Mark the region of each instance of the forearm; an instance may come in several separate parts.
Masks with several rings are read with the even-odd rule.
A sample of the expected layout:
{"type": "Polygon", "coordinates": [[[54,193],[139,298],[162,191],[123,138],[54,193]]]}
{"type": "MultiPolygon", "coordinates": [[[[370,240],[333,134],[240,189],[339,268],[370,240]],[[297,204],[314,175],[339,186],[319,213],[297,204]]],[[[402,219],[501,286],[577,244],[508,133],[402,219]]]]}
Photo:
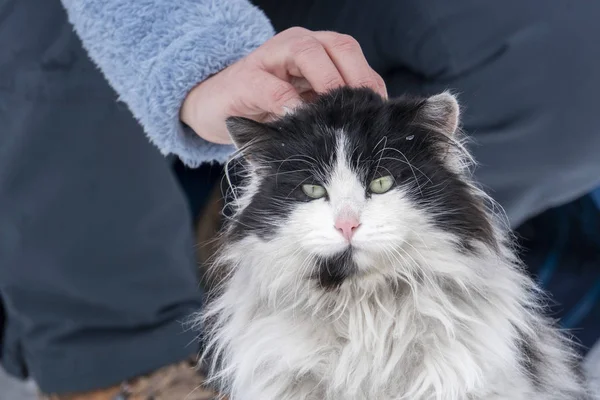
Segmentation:
{"type": "Polygon", "coordinates": [[[268,20],[262,12],[245,0],[62,0],[70,19],[89,54],[144,128],[150,139],[165,154],[174,153],[190,166],[212,160],[223,161],[231,151],[230,147],[208,143],[183,126],[179,120],[179,110],[188,92],[198,83],[248,54],[274,34],[268,20]]]}

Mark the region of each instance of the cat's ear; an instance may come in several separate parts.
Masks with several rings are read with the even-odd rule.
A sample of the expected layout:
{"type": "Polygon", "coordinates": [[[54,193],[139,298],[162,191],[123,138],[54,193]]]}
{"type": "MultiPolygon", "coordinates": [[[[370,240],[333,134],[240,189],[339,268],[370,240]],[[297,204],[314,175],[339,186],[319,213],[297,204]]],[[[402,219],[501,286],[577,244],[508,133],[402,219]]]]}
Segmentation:
{"type": "Polygon", "coordinates": [[[457,98],[448,92],[444,92],[430,97],[429,97],[422,106],[420,110],[420,116],[437,130],[446,135],[451,137],[456,133],[459,124],[460,110],[457,98]]]}
{"type": "Polygon", "coordinates": [[[229,117],[226,121],[226,125],[234,145],[243,152],[254,144],[257,144],[263,142],[269,138],[271,134],[271,128],[264,124],[244,117],[229,117]]]}
{"type": "Polygon", "coordinates": [[[262,161],[266,156],[267,148],[274,132],[270,127],[265,124],[243,117],[229,117],[226,121],[226,125],[233,143],[239,151],[241,156],[255,168],[261,167],[262,161]]]}

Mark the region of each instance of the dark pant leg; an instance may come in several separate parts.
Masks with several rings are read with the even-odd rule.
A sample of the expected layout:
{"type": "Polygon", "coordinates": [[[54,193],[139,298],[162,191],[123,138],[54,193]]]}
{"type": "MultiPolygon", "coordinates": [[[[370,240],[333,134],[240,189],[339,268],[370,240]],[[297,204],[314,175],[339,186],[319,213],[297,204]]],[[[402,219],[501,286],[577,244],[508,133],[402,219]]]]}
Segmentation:
{"type": "Polygon", "coordinates": [[[0,289],[8,317],[3,362],[12,373],[21,373],[22,361],[44,392],[82,391],[117,384],[122,380],[186,358],[197,351],[193,332],[183,332],[181,321],[200,307],[192,240],[191,220],[184,197],[166,161],[148,142],[140,128],[83,51],[58,0],[13,0],[0,2],[0,289]]]}
{"type": "Polygon", "coordinates": [[[278,30],[298,25],[317,30],[327,29],[351,34],[359,40],[370,63],[386,80],[390,94],[396,96],[405,93],[430,94],[449,89],[457,93],[462,106],[464,129],[474,139],[471,148],[479,164],[476,174],[479,181],[504,208],[515,227],[530,216],[553,206],[567,202],[596,187],[600,182],[600,119],[598,115],[598,94],[600,90],[600,48],[594,38],[600,37],[600,26],[597,22],[600,6],[598,2],[567,3],[560,0],[508,0],[504,1],[436,0],[375,0],[371,1],[311,0],[284,1],[278,0],[254,0],[263,8],[278,30]]]}

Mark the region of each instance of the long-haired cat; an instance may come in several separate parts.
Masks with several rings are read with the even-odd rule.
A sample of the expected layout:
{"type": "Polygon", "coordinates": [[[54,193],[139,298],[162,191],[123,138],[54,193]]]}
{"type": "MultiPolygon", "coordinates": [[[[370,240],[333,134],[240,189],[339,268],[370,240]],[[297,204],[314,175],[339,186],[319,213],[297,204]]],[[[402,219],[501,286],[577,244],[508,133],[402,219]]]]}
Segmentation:
{"type": "Polygon", "coordinates": [[[228,127],[240,154],[243,177],[241,186],[235,189],[234,213],[224,231],[224,243],[215,263],[223,280],[200,318],[212,378],[232,400],[580,400],[588,398],[576,369],[578,360],[568,341],[543,314],[540,291],[523,271],[501,218],[496,217],[490,200],[473,182],[470,175],[471,160],[458,131],[459,110],[456,98],[446,93],[423,99],[409,98],[385,100],[368,90],[343,88],[322,96],[277,121],[263,124],[240,118],[228,119],[228,127]]]}

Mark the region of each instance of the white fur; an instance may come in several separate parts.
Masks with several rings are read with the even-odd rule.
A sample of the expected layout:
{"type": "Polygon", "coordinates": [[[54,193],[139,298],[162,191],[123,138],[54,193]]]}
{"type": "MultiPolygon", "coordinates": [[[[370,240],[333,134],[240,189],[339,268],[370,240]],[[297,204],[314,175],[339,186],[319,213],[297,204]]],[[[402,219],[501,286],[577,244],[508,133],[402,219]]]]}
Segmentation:
{"type": "MultiPolygon", "coordinates": [[[[524,274],[501,224],[494,222],[500,249],[492,249],[482,242],[474,242],[477,253],[461,252],[456,245],[458,238],[437,228],[431,221],[436,217],[413,207],[402,186],[384,194],[365,198],[365,188],[346,164],[344,135],[339,132],[338,158],[333,177],[326,185],[330,201],[322,199],[298,205],[285,222],[279,223],[276,238],[265,241],[252,234],[237,242],[225,244],[216,265],[232,268],[219,296],[210,302],[201,322],[207,329],[208,349],[220,356],[222,364],[213,363],[211,376],[233,400],[577,400],[586,398],[580,383],[570,367],[575,360],[567,342],[540,314],[539,293],[530,279],[524,274]],[[334,225],[335,216],[345,210],[358,214],[362,224],[353,237],[359,273],[332,291],[323,290],[313,278],[315,257],[331,255],[343,250],[347,244],[334,225]],[[544,365],[536,387],[519,364],[520,353],[516,347],[517,329],[532,337],[541,349],[544,365]]],[[[252,179],[237,204],[239,213],[248,203],[261,179],[253,172],[252,179]]],[[[454,169],[467,165],[464,158],[449,161],[454,169]]],[[[473,196],[486,196],[473,185],[473,196]]]]}

